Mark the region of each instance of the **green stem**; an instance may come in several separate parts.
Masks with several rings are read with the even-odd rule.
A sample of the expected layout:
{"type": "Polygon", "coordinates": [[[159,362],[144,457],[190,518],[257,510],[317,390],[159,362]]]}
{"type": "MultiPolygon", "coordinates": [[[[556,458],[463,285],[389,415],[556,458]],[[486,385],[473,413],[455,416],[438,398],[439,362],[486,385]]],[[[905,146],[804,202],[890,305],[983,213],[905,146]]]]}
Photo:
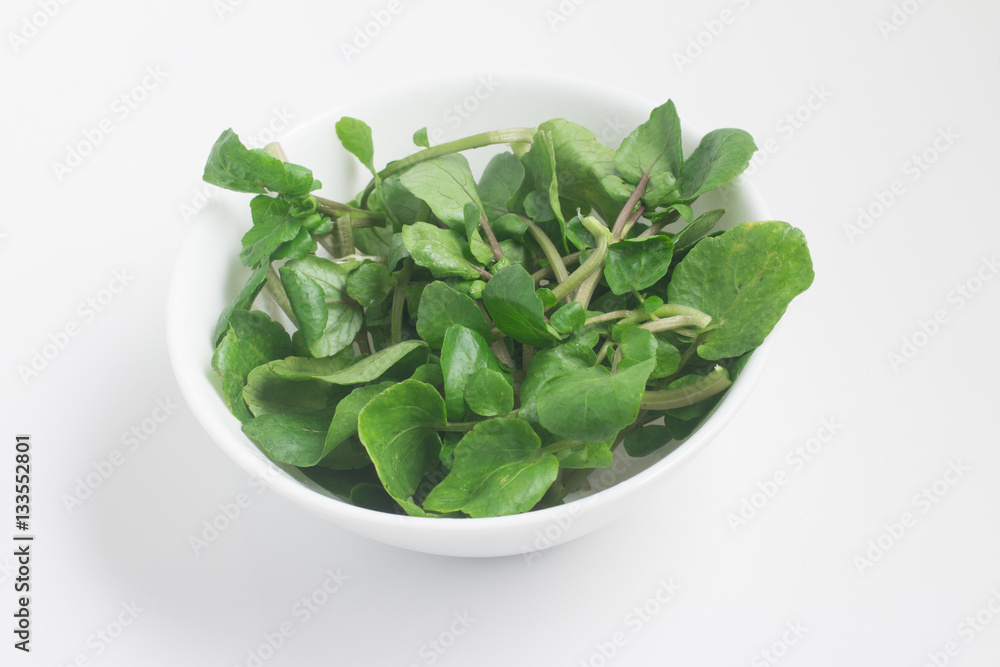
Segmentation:
{"type": "Polygon", "coordinates": [[[413,267],[413,263],[411,258],[406,258],[397,276],[397,281],[394,290],[391,314],[391,329],[390,338],[391,344],[396,344],[402,342],[402,327],[403,311],[405,304],[405,290],[409,282],[409,277],[413,267]]]}
{"type": "Polygon", "coordinates": [[[600,280],[602,273],[601,271],[596,271],[588,276],[580,286],[574,299],[577,302],[586,310],[600,280]]]}
{"type": "Polygon", "coordinates": [[[619,310],[617,311],[612,311],[588,318],[584,321],[584,327],[590,326],[595,324],[626,318],[634,315],[636,311],[626,310],[619,310]]]}
{"type": "MultiPolygon", "coordinates": [[[[477,134],[437,145],[420,151],[400,160],[395,161],[378,173],[378,177],[383,180],[394,174],[401,172],[418,163],[466,150],[498,144],[532,143],[536,129],[532,128],[511,128],[477,134]]],[[[364,190],[359,204],[364,207],[375,185],[374,178],[364,190]]]]}
{"type": "Polygon", "coordinates": [[[563,439],[541,448],[541,452],[546,453],[552,453],[581,446],[585,444],[583,441],[568,439],[563,439]]]}
{"type": "Polygon", "coordinates": [[[351,220],[348,215],[342,215],[336,218],[333,228],[330,233],[331,247],[332,245],[331,254],[335,259],[339,259],[355,253],[355,248],[351,220]]]}
{"type": "Polygon", "coordinates": [[[681,329],[689,326],[699,328],[698,324],[701,320],[695,316],[689,315],[677,315],[658,319],[638,325],[640,327],[655,333],[656,332],[681,329]]]}
{"type": "Polygon", "coordinates": [[[595,366],[601,364],[606,357],[610,349],[613,345],[613,342],[611,340],[607,340],[599,351],[596,358],[595,366]]]}
{"type": "Polygon", "coordinates": [[[503,252],[489,222],[485,215],[481,211],[480,225],[487,237],[488,242],[492,252],[495,262],[499,262],[504,256],[503,252]]]}
{"type": "Polygon", "coordinates": [[[626,202],[616,220],[612,232],[612,237],[615,242],[621,240],[624,228],[627,222],[631,217],[635,208],[639,201],[648,183],[650,176],[650,172],[648,169],[643,175],[632,194],[626,202]]]}
{"type": "Polygon", "coordinates": [[[377,211],[364,210],[352,207],[338,202],[314,195],[313,196],[316,201],[316,210],[329,218],[334,219],[346,214],[350,216],[353,221],[359,220],[380,220],[384,222],[386,218],[385,214],[377,211]]]}
{"type": "MultiPolygon", "coordinates": [[[[551,274],[553,274],[553,265],[543,267],[531,275],[536,284],[541,280],[546,278],[551,274]]],[[[569,255],[560,257],[560,259],[564,266],[573,264],[578,262],[581,254],[580,251],[569,255]]]]}
{"type": "Polygon", "coordinates": [[[680,214],[675,210],[671,210],[663,219],[650,225],[647,229],[640,233],[637,238],[642,238],[654,235],[661,231],[664,227],[680,218],[680,214]]]}
{"type": "Polygon", "coordinates": [[[266,288],[269,294],[297,329],[299,325],[293,312],[279,276],[273,265],[269,263],[266,274],[266,288]]]}
{"type": "MultiPolygon", "coordinates": [[[[597,271],[602,268],[606,257],[611,237],[610,232],[602,223],[592,216],[588,216],[583,219],[582,223],[594,236],[597,241],[597,247],[590,255],[584,263],[552,290],[557,300],[561,300],[583,285],[586,280],[596,273],[598,281],[601,273],[597,271]]],[[[585,303],[580,302],[585,308],[589,303],[589,294],[585,303]]],[[[590,289],[590,295],[596,285],[596,281],[590,289]]],[[[581,301],[578,293],[576,300],[581,301]]]]}
{"type": "Polygon", "coordinates": [[[554,274],[555,278],[558,283],[562,283],[566,281],[569,275],[560,253],[551,240],[539,226],[535,222],[528,220],[528,229],[532,237],[538,244],[549,263],[549,267],[554,274]]]}
{"type": "Polygon", "coordinates": [[[665,410],[689,406],[722,392],[732,384],[727,372],[723,367],[717,365],[710,373],[689,384],[671,389],[655,391],[645,391],[639,408],[649,410],[665,410]]]}

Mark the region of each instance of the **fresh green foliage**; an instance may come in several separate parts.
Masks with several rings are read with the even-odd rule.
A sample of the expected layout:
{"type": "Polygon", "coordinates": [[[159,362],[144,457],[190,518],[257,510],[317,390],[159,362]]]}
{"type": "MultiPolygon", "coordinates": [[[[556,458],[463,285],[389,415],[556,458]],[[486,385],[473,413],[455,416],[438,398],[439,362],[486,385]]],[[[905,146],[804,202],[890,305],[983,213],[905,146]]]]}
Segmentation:
{"type": "Polygon", "coordinates": [[[341,145],[372,176],[368,187],[348,204],[311,194],[321,185],[307,168],[285,162],[280,148],[247,149],[230,129],[213,145],[205,169],[205,181],[253,196],[239,259],[251,274],[217,319],[212,366],[220,376],[222,397],[250,440],[274,461],[300,468],[314,487],[360,507],[421,517],[495,517],[551,506],[586,488],[589,471],[608,467],[620,447],[631,456],[667,456],[707,418],[791,302],[814,278],[804,234],[785,222],[728,220],[723,209],[703,207],[697,198],[740,176],[756,147],[748,134],[731,128],[709,132],[685,160],[677,108],[667,100],[615,148],[602,144],[589,129],[559,118],[535,127],[490,132],[430,147],[426,127],[414,132],[415,153],[390,161],[378,171],[371,128],[361,120],[345,117],[334,125],[341,145]],[[495,154],[477,179],[463,151],[502,142],[513,149],[495,154]],[[262,292],[288,315],[289,329],[252,308],[262,292]]]}

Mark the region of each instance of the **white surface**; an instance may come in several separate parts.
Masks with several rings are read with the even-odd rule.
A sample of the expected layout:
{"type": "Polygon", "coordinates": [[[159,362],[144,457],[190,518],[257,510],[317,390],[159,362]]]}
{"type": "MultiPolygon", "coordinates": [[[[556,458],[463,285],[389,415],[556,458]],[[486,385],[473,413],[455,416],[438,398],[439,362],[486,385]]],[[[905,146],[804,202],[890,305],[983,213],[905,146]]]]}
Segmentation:
{"type": "MultiPolygon", "coordinates": [[[[390,3],[241,2],[220,17],[217,3],[67,3],[16,51],[9,39],[48,2],[17,0],[4,4],[0,255],[5,363],[0,483],[12,486],[14,433],[33,435],[33,652],[14,652],[9,629],[0,651],[3,665],[248,665],[269,633],[293,631],[264,665],[768,665],[761,652],[775,645],[782,665],[994,665],[1000,655],[1000,514],[995,347],[1000,280],[985,280],[968,300],[956,288],[988,275],[1000,245],[995,209],[999,48],[994,35],[1000,8],[989,2],[712,3],[399,1],[397,14],[349,63],[340,46],[390,3]],[[774,215],[805,229],[816,265],[816,284],[790,308],[757,391],[721,436],[652,495],[649,506],[593,534],[532,559],[457,560],[409,553],[338,530],[256,485],[206,436],[180,398],[165,351],[164,315],[168,277],[188,225],[181,207],[198,207],[201,167],[212,140],[230,124],[243,134],[306,121],[361,91],[439,72],[514,69],[590,78],[657,101],[674,98],[682,117],[704,128],[736,126],[752,132],[769,157],[751,176],[774,215]],[[779,470],[789,479],[736,533],[726,517],[779,470]],[[79,166],[59,181],[52,166],[106,118],[111,130],[79,166]],[[37,376],[23,383],[17,369],[71,323],[79,330],[37,376]],[[860,573],[855,560],[907,511],[913,519],[880,560],[860,573]],[[123,462],[71,513],[63,501],[117,450],[123,462]],[[196,553],[188,540],[237,500],[246,507],[208,547],[196,553]],[[844,229],[898,180],[896,199],[862,234],[850,238],[844,229]],[[821,434],[824,420],[836,422],[834,437],[800,469],[789,452],[821,434]],[[177,407],[133,451],[126,433],[152,417],[159,401],[177,407]],[[147,67],[162,73],[132,110],[119,101],[147,76],[147,67]],[[924,344],[907,363],[893,367],[888,356],[915,336],[924,344]],[[108,646],[97,632],[116,634],[132,603],[143,610],[108,646]],[[700,37],[703,53],[681,67],[673,58],[700,37]],[[122,269],[128,281],[121,293],[102,292],[122,269]],[[948,474],[936,503],[918,496],[948,474]],[[910,159],[926,151],[936,161],[921,172],[910,159]],[[937,313],[942,321],[933,336],[916,335],[937,313]],[[91,317],[87,298],[112,298],[91,317]],[[310,610],[300,600],[313,595],[325,603],[310,610]]],[[[11,547],[0,548],[0,611],[10,627],[14,604],[11,547]]],[[[13,516],[12,487],[0,487],[0,518],[13,516]]],[[[442,100],[440,127],[449,129],[457,100],[442,100]]],[[[12,517],[0,538],[11,546],[12,517]]]]}

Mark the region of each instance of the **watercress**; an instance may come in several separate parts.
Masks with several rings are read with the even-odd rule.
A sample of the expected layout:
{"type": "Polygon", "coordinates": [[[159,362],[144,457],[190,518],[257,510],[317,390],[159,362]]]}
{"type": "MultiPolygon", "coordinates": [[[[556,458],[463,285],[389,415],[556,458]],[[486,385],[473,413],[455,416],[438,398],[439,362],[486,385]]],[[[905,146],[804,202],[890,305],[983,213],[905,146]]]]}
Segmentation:
{"type": "Polygon", "coordinates": [[[733,128],[710,131],[685,159],[676,107],[668,100],[614,149],[600,143],[591,131],[561,118],[534,127],[497,130],[430,147],[425,129],[413,134],[417,150],[378,171],[371,129],[361,120],[345,117],[335,124],[340,143],[371,173],[371,183],[348,204],[316,195],[321,185],[308,168],[288,162],[279,145],[248,150],[231,129],[222,133],[210,152],[203,179],[220,187],[254,195],[240,257],[250,276],[217,320],[212,365],[221,378],[223,399],[248,436],[275,462],[299,467],[310,480],[346,501],[368,508],[431,517],[485,517],[512,514],[552,505],[587,487],[587,471],[608,466],[621,449],[631,457],[670,453],[706,418],[790,304],[814,279],[804,234],[784,221],[748,221],[717,231],[724,209],[695,212],[697,198],[734,180],[747,166],[756,147],[748,133],[733,128]],[[495,155],[477,180],[463,152],[497,144],[512,147],[495,155]],[[252,306],[263,291],[286,313],[292,332],[252,306]]]}

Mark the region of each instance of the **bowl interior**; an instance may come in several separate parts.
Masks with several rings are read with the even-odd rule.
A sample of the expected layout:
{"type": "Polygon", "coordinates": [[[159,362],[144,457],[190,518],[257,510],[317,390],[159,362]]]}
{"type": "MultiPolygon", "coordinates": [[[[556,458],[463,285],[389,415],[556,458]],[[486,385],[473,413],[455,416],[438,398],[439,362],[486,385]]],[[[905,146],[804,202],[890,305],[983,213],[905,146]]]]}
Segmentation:
{"type": "MultiPolygon", "coordinates": [[[[238,261],[241,237],[250,226],[248,196],[220,191],[199,214],[177,259],[168,308],[168,343],[174,371],[186,400],[209,435],[242,467],[288,497],[351,530],[388,543],[422,551],[452,555],[496,555],[518,553],[557,544],[590,531],[625,511],[638,490],[676,465],[716,434],[742,401],[758,374],[768,345],[761,346],[707,421],[673,453],[633,460],[624,455],[614,468],[594,472],[594,487],[602,492],[557,508],[510,517],[457,520],[426,519],[383,514],[344,503],[311,482],[293,467],[274,464],[241,432],[239,423],[227,410],[221,396],[221,384],[211,368],[211,334],[219,313],[250,274],[238,261]],[[574,517],[555,538],[537,539],[550,526],[567,524],[561,517],[574,517]]],[[[412,142],[413,131],[426,126],[432,145],[484,131],[508,127],[532,127],[549,118],[565,118],[591,129],[599,139],[614,148],[634,127],[645,121],[655,104],[620,91],[586,82],[551,77],[497,74],[460,76],[419,82],[362,96],[296,129],[281,140],[289,161],[309,167],[323,184],[318,194],[340,201],[350,201],[366,184],[370,175],[341,146],[333,126],[344,114],[366,121],[373,129],[376,168],[418,150],[412,142]]],[[[758,195],[746,184],[735,184],[705,195],[696,203],[696,212],[722,207],[727,211],[719,226],[726,228],[743,221],[768,219],[758,195]]],[[[480,173],[492,155],[508,148],[500,146],[465,152],[475,173],[480,173]]],[[[685,153],[690,154],[702,135],[684,121],[681,108],[685,153]]],[[[281,313],[260,298],[256,306],[283,320],[281,313]]]]}

